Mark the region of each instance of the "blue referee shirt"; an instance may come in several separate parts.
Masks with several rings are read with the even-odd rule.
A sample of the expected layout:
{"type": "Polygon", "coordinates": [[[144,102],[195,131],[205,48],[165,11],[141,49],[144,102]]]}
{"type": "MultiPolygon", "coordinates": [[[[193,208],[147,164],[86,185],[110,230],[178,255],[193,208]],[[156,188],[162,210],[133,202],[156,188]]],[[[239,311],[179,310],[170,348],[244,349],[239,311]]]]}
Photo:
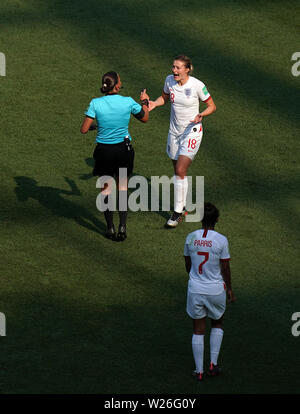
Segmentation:
{"type": "Polygon", "coordinates": [[[128,129],[128,126],[131,114],[136,115],[141,111],[142,107],[130,97],[125,97],[117,94],[113,94],[93,99],[85,113],[86,116],[93,118],[97,120],[98,130],[96,140],[97,143],[112,144],[116,144],[122,142],[127,135],[131,139],[128,129]]]}

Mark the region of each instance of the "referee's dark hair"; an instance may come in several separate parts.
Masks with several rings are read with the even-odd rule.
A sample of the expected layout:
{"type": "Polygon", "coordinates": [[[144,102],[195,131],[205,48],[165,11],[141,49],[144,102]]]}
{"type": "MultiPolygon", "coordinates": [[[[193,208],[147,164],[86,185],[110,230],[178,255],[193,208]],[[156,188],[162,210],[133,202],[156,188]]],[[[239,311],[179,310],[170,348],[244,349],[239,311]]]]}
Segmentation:
{"type": "Polygon", "coordinates": [[[114,87],[118,82],[118,75],[116,72],[112,71],[105,73],[102,78],[102,85],[101,89],[100,89],[102,93],[109,93],[114,87]]]}
{"type": "Polygon", "coordinates": [[[204,227],[212,227],[215,225],[218,220],[219,216],[219,211],[213,204],[209,202],[205,202],[204,205],[204,215],[202,221],[203,228],[204,227]]]}

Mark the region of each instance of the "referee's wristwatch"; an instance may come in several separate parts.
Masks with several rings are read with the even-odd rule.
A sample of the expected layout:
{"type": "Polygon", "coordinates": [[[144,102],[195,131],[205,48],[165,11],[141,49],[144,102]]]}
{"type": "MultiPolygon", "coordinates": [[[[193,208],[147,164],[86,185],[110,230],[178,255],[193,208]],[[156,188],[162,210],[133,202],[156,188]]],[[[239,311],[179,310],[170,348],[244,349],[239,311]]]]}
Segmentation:
{"type": "Polygon", "coordinates": [[[149,100],[147,99],[143,99],[141,102],[142,105],[147,105],[145,106],[149,107],[149,100]]]}

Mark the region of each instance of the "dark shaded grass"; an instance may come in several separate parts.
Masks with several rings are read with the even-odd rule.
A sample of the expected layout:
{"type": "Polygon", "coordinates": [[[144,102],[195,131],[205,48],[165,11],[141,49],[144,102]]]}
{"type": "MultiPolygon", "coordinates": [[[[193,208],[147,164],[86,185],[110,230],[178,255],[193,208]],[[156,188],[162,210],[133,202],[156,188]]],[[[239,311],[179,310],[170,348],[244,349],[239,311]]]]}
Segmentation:
{"type": "MultiPolygon", "coordinates": [[[[3,393],[299,393],[299,339],[291,336],[291,314],[299,310],[297,242],[299,238],[298,131],[299,86],[290,75],[290,55],[296,50],[297,2],[274,2],[268,7],[260,1],[210,2],[190,2],[188,8],[176,2],[157,3],[91,1],[75,2],[18,2],[19,7],[4,2],[1,7],[1,50],[7,54],[7,78],[0,80],[4,125],[1,134],[5,143],[1,157],[1,217],[2,292],[0,309],[7,317],[7,337],[2,339],[0,385],[3,393]],[[116,68],[123,77],[123,92],[137,99],[140,87],[146,85],[154,98],[160,93],[173,56],[182,51],[192,56],[196,69],[195,75],[205,80],[217,103],[218,112],[205,122],[205,132],[201,149],[191,168],[191,175],[204,175],[206,196],[220,207],[222,216],[218,227],[230,240],[234,286],[238,301],[228,308],[222,352],[223,378],[199,386],[192,381],[191,326],[185,312],[186,277],[181,259],[185,235],[196,227],[193,223],[186,223],[171,233],[163,230],[165,212],[129,214],[128,239],[124,244],[109,243],[103,238],[104,220],[95,208],[96,191],[90,163],[94,136],[79,137],[78,131],[84,110],[92,96],[98,94],[100,73],[116,68]],[[282,47],[276,59],[270,36],[282,47]],[[231,47],[237,37],[237,51],[231,47]]],[[[131,121],[136,151],[135,173],[145,176],[171,174],[171,166],[164,153],[170,108],[162,108],[151,114],[151,121],[145,126],[131,121]]]]}

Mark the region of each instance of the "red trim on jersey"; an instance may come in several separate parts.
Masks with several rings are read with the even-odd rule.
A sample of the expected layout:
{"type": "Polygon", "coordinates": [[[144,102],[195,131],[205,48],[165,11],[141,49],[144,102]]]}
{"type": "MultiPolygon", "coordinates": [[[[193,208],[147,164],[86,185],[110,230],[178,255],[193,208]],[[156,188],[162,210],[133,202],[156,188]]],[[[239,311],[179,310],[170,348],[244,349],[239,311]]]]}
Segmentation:
{"type": "Polygon", "coordinates": [[[207,236],[208,230],[209,229],[204,229],[204,231],[202,237],[203,238],[205,238],[207,236]]]}
{"type": "Polygon", "coordinates": [[[203,102],[207,102],[210,98],[211,100],[211,96],[206,99],[207,100],[201,101],[203,102]]]}
{"type": "Polygon", "coordinates": [[[226,259],[220,259],[221,262],[228,262],[232,259],[228,258],[226,259]]]}

